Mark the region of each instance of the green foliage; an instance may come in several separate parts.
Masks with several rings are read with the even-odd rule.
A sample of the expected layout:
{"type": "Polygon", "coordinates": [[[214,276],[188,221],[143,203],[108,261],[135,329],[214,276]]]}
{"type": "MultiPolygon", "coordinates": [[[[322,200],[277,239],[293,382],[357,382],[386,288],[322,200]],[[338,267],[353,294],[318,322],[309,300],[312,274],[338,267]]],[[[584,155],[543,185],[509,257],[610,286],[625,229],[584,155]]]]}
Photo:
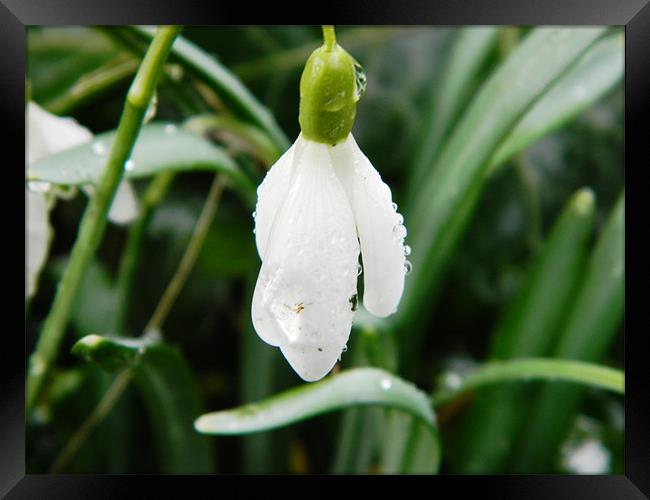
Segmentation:
{"type": "MultiPolygon", "coordinates": [[[[622,471],[622,372],[602,365],[622,366],[624,180],[622,173],[623,31],[618,28],[426,28],[342,27],[335,30],[338,43],[366,69],[367,91],[358,106],[353,132],[358,143],[389,185],[405,219],[413,266],[397,315],[382,321],[358,310],[348,347],[333,375],[318,383],[301,384],[277,350],[260,342],[251,325],[250,304],[259,263],[252,232],[255,191],[266,171],[299,133],[299,78],[309,55],[323,43],[319,27],[187,27],[173,45],[168,60],[155,68],[161,72],[156,97],[122,174],[136,186],[141,212],[129,227],[108,226],[97,251],[81,274],[51,373],[28,416],[27,471],[46,473],[123,374],[132,374],[131,382],[65,465],[62,472],[287,473],[579,472],[570,459],[572,450],[596,441],[610,460],[609,470],[622,471]],[[213,176],[225,178],[226,188],[196,261],[157,338],[143,334],[188,245],[213,176]],[[195,430],[225,436],[210,439],[195,430]]],[[[115,135],[128,86],[154,36],[152,27],[57,28],[29,27],[27,70],[32,99],[54,113],[72,116],[96,134],[93,141],[30,164],[26,180],[52,182],[60,194],[68,186],[99,183],[111,147],[124,141],[115,135]]],[[[82,197],[58,200],[50,215],[55,235],[41,284],[26,316],[28,352],[33,352],[78,234],[82,197]]]]}

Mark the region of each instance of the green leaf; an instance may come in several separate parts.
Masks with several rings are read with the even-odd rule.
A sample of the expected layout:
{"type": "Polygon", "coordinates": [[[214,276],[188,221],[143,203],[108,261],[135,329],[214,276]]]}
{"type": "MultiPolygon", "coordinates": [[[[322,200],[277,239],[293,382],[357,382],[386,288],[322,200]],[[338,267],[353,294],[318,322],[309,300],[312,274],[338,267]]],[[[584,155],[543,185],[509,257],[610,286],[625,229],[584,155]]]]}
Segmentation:
{"type": "Polygon", "coordinates": [[[429,109],[425,119],[418,149],[415,155],[408,191],[413,194],[420,183],[424,179],[439,149],[440,144],[471,92],[478,72],[485,63],[486,56],[495,45],[499,31],[497,27],[471,27],[460,29],[441,71],[441,80],[439,84],[432,86],[429,109]]]}
{"type": "MultiPolygon", "coordinates": [[[[435,418],[427,396],[411,384],[383,370],[372,368],[357,368],[329,377],[323,381],[305,385],[289,390],[258,403],[246,405],[232,410],[204,414],[195,421],[195,428],[202,433],[220,435],[241,435],[281,427],[318,415],[338,409],[359,405],[376,405],[399,409],[414,415],[428,430],[437,444],[438,440],[435,418]]],[[[439,459],[439,447],[431,458],[432,469],[437,470],[439,459]]]]}
{"type": "Polygon", "coordinates": [[[203,410],[200,393],[191,370],[181,353],[176,349],[161,343],[148,350],[147,354],[134,374],[134,381],[147,408],[158,449],[156,455],[160,461],[161,468],[164,473],[200,474],[213,472],[213,461],[210,443],[207,438],[196,433],[193,428],[193,421],[203,410]]]}
{"type": "MultiPolygon", "coordinates": [[[[187,131],[173,123],[153,123],[142,127],[130,159],[125,168],[124,178],[133,179],[151,176],[164,171],[181,171],[204,170],[224,173],[243,193],[254,194],[254,187],[232,159],[222,149],[203,138],[187,131]]],[[[57,184],[74,185],[98,182],[101,173],[106,161],[106,155],[115,139],[116,131],[111,131],[97,135],[93,141],[46,157],[30,165],[27,178],[31,181],[45,181],[57,184]]]]}
{"type": "MultiPolygon", "coordinates": [[[[213,57],[183,37],[178,37],[172,49],[171,58],[181,63],[212,87],[219,95],[227,106],[239,115],[262,128],[273,140],[278,148],[282,151],[286,150],[290,145],[285,135],[277,124],[272,114],[260,104],[245,86],[226,67],[222,65],[213,57]]],[[[150,42],[156,29],[135,26],[126,28],[136,35],[150,42]]]]}
{"type": "Polygon", "coordinates": [[[607,36],[600,40],[588,51],[580,59],[573,68],[550,89],[526,114],[496,152],[490,163],[488,174],[494,173],[510,158],[536,141],[567,123],[602,97],[622,79],[624,66],[624,39],[622,31],[607,36]]]}
{"type": "Polygon", "coordinates": [[[27,57],[28,75],[30,80],[33,99],[50,111],[55,112],[56,102],[86,75],[109,63],[118,55],[119,51],[110,39],[94,30],[83,27],[30,27],[27,31],[28,59],[27,57]]]}
{"type": "Polygon", "coordinates": [[[440,406],[468,391],[479,389],[488,386],[505,382],[529,382],[533,380],[547,380],[569,382],[611,391],[624,394],[624,375],[622,371],[608,367],[586,362],[562,359],[542,358],[521,358],[512,360],[488,362],[472,373],[468,375],[453,387],[444,387],[436,392],[432,398],[434,406],[440,406]]]}
{"type": "Polygon", "coordinates": [[[208,473],[212,471],[212,458],[208,439],[195,433],[192,425],[194,420],[203,410],[200,395],[191,371],[180,352],[162,342],[157,334],[150,334],[140,338],[131,339],[89,335],[78,341],[73,347],[73,352],[89,360],[97,363],[106,370],[133,369],[134,381],[147,408],[158,450],[157,456],[160,457],[162,470],[166,473],[208,473]]]}
{"type": "MultiPolygon", "coordinates": [[[[606,353],[617,332],[623,316],[624,296],[624,194],[621,194],[601,234],[591,257],[582,285],[576,295],[576,299],[553,353],[554,357],[596,362],[600,360],[606,353]]],[[[531,410],[527,421],[526,432],[522,434],[520,444],[512,455],[512,467],[514,471],[535,472],[547,470],[578,409],[583,393],[580,389],[568,387],[558,387],[546,384],[538,396],[529,406],[531,410]]]]}
{"type": "MultiPolygon", "coordinates": [[[[584,269],[587,251],[586,244],[591,232],[595,207],[594,196],[590,189],[582,189],[574,195],[556,222],[542,250],[533,263],[527,275],[526,281],[497,328],[492,342],[490,359],[501,359],[547,355],[564,322],[584,269]]],[[[507,457],[518,430],[524,422],[526,410],[521,402],[530,392],[530,388],[512,387],[495,387],[480,393],[464,420],[459,448],[463,450],[455,467],[464,473],[495,473],[500,471],[507,457]]]]}
{"type": "Polygon", "coordinates": [[[439,285],[442,275],[463,231],[458,229],[468,223],[462,213],[472,213],[474,203],[478,200],[490,158],[515,125],[532,105],[560,78],[573,66],[578,58],[605,32],[604,28],[585,28],[573,29],[537,28],[529,35],[485,83],[446,143],[434,167],[404,212],[412,253],[410,257],[414,271],[407,280],[400,308],[393,320],[401,331],[403,343],[409,346],[408,356],[413,356],[421,344],[422,324],[431,308],[431,296],[439,285]]]}
{"type": "Polygon", "coordinates": [[[101,335],[92,334],[84,337],[77,341],[72,347],[71,352],[86,359],[98,364],[107,371],[112,372],[123,369],[132,368],[139,364],[145,354],[150,347],[159,343],[159,340],[149,337],[141,339],[135,339],[119,337],[99,336],[101,335]]]}

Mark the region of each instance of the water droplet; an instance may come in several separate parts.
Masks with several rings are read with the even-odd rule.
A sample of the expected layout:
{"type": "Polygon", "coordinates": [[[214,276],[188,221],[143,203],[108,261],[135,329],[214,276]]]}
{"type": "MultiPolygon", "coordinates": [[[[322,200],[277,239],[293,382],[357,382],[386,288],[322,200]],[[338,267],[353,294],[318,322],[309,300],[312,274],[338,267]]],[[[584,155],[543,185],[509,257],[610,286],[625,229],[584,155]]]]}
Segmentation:
{"type": "Polygon", "coordinates": [[[253,219],[256,219],[257,214],[255,210],[252,214],[253,219]]]}
{"type": "Polygon", "coordinates": [[[392,382],[390,379],[386,378],[385,378],[380,381],[380,386],[382,390],[389,390],[392,386],[392,382]]]}
{"type": "Polygon", "coordinates": [[[411,247],[409,245],[405,245],[403,249],[404,255],[408,257],[411,253],[411,247]]]}
{"type": "Polygon", "coordinates": [[[394,202],[393,201],[392,206],[393,210],[396,211],[398,207],[398,205],[394,202]]]}
{"type": "Polygon", "coordinates": [[[133,171],[135,167],[135,163],[132,159],[128,159],[126,163],[125,164],[125,170],[129,172],[133,171]]]}
{"type": "Polygon", "coordinates": [[[345,344],[342,349],[342,353],[343,353],[347,352],[348,348],[347,344],[346,346],[345,344]]]}
{"type": "Polygon", "coordinates": [[[102,156],[106,154],[106,147],[101,141],[97,141],[92,143],[92,151],[95,155],[102,156]]]}
{"type": "Polygon", "coordinates": [[[177,131],[177,126],[173,124],[168,124],[164,126],[164,131],[166,135],[171,136],[175,135],[177,131]]]}
{"type": "Polygon", "coordinates": [[[253,234],[256,234],[256,228],[253,228],[253,234]]]}
{"type": "Polygon", "coordinates": [[[145,113],[144,120],[143,118],[143,123],[146,124],[148,123],[154,118],[157,111],[158,97],[157,93],[155,93],[145,113]]]}
{"type": "Polygon", "coordinates": [[[361,275],[363,271],[362,265],[360,264],[358,264],[357,271],[357,276],[361,275]]]}
{"type": "Polygon", "coordinates": [[[356,63],[354,64],[355,78],[355,100],[357,101],[364,95],[366,88],[367,80],[365,72],[363,68],[360,64],[356,63]]]}
{"type": "Polygon", "coordinates": [[[262,184],[260,184],[257,188],[256,192],[257,192],[258,197],[259,197],[262,191],[262,184]]]}
{"type": "Polygon", "coordinates": [[[453,372],[450,372],[445,375],[443,383],[447,388],[451,389],[455,389],[461,386],[462,381],[462,377],[457,373],[453,372]]]}
{"type": "Polygon", "coordinates": [[[405,239],[407,235],[407,231],[405,227],[401,224],[398,224],[394,226],[393,231],[396,237],[400,239],[405,239]]]}
{"type": "Polygon", "coordinates": [[[402,215],[398,213],[397,216],[398,225],[402,225],[404,221],[404,219],[402,215]]]}
{"type": "Polygon", "coordinates": [[[410,261],[406,260],[404,266],[404,271],[405,275],[407,275],[411,273],[412,269],[412,265],[410,261]]]}

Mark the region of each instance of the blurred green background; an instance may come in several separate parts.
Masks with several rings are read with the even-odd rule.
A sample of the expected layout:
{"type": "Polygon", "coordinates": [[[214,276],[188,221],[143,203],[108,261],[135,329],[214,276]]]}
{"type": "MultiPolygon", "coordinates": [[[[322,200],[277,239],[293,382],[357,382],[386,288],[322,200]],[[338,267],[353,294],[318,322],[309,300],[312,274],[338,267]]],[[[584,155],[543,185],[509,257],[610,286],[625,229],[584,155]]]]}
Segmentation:
{"type": "MultiPolygon", "coordinates": [[[[234,189],[226,189],[197,261],[161,332],[173,351],[161,353],[160,373],[130,385],[108,417],[90,435],[61,471],[79,473],[217,472],[222,473],[362,473],[395,472],[384,466],[388,410],[358,408],[319,416],[288,427],[245,437],[203,437],[188,426],[200,413],[234,407],[302,383],[278,350],[261,342],[250,323],[250,301],[260,262],[254,246],[252,208],[234,189]],[[180,399],[165,401],[168,391],[188,393],[187,407],[178,409],[180,399]],[[163,393],[147,400],[146,391],[163,393]]],[[[555,223],[574,193],[587,186],[595,196],[594,224],[584,233],[584,255],[591,253],[623,188],[623,100],[622,67],[615,54],[597,63],[597,68],[612,67],[603,88],[575,95],[574,103],[585,99],[484,181],[475,209],[437,280],[439,288],[421,308],[413,328],[423,333],[415,356],[404,358],[403,337],[368,327],[362,316],[353,330],[339,369],[372,364],[397,372],[427,392],[494,357],[495,333],[512,304],[525,292],[526,280],[555,223]]],[[[420,213],[410,205],[420,186],[413,173],[431,142],[431,128],[448,104],[453,109],[435,138],[442,145],[489,78],[532,29],[497,28],[459,50],[459,39],[472,29],[409,27],[347,27],[337,28],[338,42],[364,66],[368,82],[353,131],[358,144],[393,190],[393,198],[405,212],[406,228],[420,213]],[[448,78],[453,68],[464,78],[450,87],[448,78]],[[476,58],[471,68],[462,65],[476,58]]],[[[44,473],[105,393],[114,376],[70,353],[74,341],[90,333],[136,336],[145,326],[183,255],[214,174],[194,171],[179,173],[164,201],[154,210],[144,238],[124,331],[105,331],[115,311],[114,281],[129,229],[110,224],[83,287],[55,367],[36,408],[28,415],[27,472],[44,473]]],[[[440,408],[438,420],[443,452],[441,472],[623,472],[623,398],[596,390],[583,390],[567,420],[557,421],[559,442],[541,462],[528,456],[520,414],[544,388],[542,382],[527,382],[519,393],[498,394],[491,389],[468,395],[440,408]],[[490,398],[511,398],[499,408],[513,408],[512,423],[490,407],[490,398]],[[489,418],[511,423],[497,431],[489,418]]],[[[141,51],[126,28],[33,28],[28,29],[28,81],[32,99],[57,115],[72,116],[95,133],[115,129],[141,51]],[[104,84],[75,92],[91,76],[104,84]]],[[[186,27],[182,34],[229,69],[273,115],[291,143],[298,136],[299,75],[308,56],[321,42],[320,27],[186,27]]],[[[48,262],[26,317],[28,353],[32,351],[75,237],[87,197],[58,202],[50,217],[55,231],[48,262]]],[[[228,101],[172,58],[158,91],[154,121],[181,122],[201,113],[229,114],[228,101]]],[[[208,137],[225,148],[256,186],[264,176],[264,162],[238,147],[238,141],[216,127],[208,137]]],[[[618,319],[598,358],[589,360],[618,368],[623,366],[622,322],[618,319]]],[[[559,313],[558,328],[571,316],[568,302],[578,294],[577,286],[566,295],[566,311],[559,313]]],[[[558,339],[549,337],[545,349],[525,354],[552,356],[558,339]]],[[[140,196],[145,192],[149,178],[133,181],[140,196]]],[[[420,273],[416,261],[408,282],[420,273]]],[[[610,30],[605,36],[622,38],[622,33],[610,30]]]]}

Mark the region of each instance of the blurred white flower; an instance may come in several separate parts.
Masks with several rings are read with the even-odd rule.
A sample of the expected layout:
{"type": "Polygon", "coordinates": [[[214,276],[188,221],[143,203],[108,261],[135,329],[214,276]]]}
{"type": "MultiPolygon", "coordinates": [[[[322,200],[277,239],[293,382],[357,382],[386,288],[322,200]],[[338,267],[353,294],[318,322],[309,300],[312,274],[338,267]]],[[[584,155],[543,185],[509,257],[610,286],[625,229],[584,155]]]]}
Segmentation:
{"type": "Polygon", "coordinates": [[[405,257],[411,251],[404,243],[406,230],[393,202],[390,189],[357,145],[352,134],[335,146],[308,140],[301,133],[293,146],[275,163],[258,189],[258,199],[255,215],[256,244],[262,263],[252,302],[252,320],[258,335],[270,345],[277,346],[300,377],[307,381],[319,380],[330,371],[345,348],[350,332],[357,301],[357,277],[361,271],[359,251],[363,261],[364,292],[363,305],[372,314],[382,318],[395,312],[403,291],[405,275],[411,267],[405,257]]]}
{"type": "MultiPolygon", "coordinates": [[[[93,134],[86,128],[78,124],[74,119],[67,117],[59,117],[48,112],[30,100],[27,109],[26,117],[27,127],[27,166],[44,157],[93,140],[93,134]]],[[[46,259],[51,238],[51,228],[49,224],[49,204],[46,198],[49,188],[47,183],[26,183],[27,193],[27,243],[27,281],[26,298],[31,297],[36,290],[38,276],[46,259]]],[[[107,217],[114,223],[123,224],[130,222],[137,214],[137,199],[130,183],[123,181],[119,186],[107,217]]],[[[83,186],[87,193],[91,195],[93,186],[83,186]]]]}

